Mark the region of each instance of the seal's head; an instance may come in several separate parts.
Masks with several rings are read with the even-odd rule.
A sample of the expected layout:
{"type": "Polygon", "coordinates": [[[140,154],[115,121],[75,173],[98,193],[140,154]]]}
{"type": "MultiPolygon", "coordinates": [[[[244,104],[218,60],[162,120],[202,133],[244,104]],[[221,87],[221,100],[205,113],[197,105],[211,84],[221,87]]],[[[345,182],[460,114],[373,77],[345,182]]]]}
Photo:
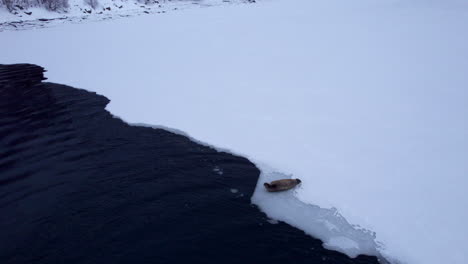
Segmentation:
{"type": "Polygon", "coordinates": [[[297,184],[300,184],[302,181],[300,179],[296,179],[297,184]]]}

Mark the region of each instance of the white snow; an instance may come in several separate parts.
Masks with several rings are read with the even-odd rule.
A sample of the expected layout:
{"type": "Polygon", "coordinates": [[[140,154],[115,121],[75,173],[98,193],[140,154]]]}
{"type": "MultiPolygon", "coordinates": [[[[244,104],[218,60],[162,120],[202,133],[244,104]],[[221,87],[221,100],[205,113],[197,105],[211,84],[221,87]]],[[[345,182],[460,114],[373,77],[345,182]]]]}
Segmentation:
{"type": "MultiPolygon", "coordinates": [[[[286,222],[322,239],[326,245],[350,255],[379,252],[394,261],[415,264],[468,264],[468,88],[468,2],[460,0],[355,0],[271,0],[249,5],[187,10],[164,15],[150,15],[96,23],[67,25],[38,30],[0,33],[0,63],[30,62],[47,67],[49,80],[99,92],[112,100],[107,110],[129,122],[153,124],[180,129],[198,140],[243,154],[260,164],[267,164],[281,175],[302,179],[301,187],[295,191],[268,197],[260,187],[251,199],[271,218],[286,222]],[[319,219],[318,212],[337,212],[319,219]]],[[[262,167],[262,177],[272,177],[279,174],[270,174],[262,167]]]]}

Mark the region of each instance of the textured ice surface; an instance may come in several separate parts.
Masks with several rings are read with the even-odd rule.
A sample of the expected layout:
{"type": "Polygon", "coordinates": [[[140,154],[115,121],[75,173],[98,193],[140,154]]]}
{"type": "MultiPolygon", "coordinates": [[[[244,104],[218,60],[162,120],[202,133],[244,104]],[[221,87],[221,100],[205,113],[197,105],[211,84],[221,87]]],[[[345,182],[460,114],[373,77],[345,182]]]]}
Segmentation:
{"type": "MultiPolygon", "coordinates": [[[[376,242],[374,241],[375,236],[372,232],[353,226],[333,208],[331,209],[321,208],[315,205],[307,204],[297,199],[294,189],[288,191],[271,193],[265,190],[263,183],[281,179],[291,178],[292,176],[277,172],[266,166],[260,166],[261,173],[252,201],[255,204],[271,218],[277,220],[283,221],[291,225],[303,230],[308,234],[321,239],[323,241],[326,248],[341,251],[352,257],[355,257],[360,254],[375,255],[379,255],[376,242]]],[[[274,224],[276,222],[272,221],[270,223],[274,224]]],[[[300,186],[295,188],[301,188],[300,186]]]]}

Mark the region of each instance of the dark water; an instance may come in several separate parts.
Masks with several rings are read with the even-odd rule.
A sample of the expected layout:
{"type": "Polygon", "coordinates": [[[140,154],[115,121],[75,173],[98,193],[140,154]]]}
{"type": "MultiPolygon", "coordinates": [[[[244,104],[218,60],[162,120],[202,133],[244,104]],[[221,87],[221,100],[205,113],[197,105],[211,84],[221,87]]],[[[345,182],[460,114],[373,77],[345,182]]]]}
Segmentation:
{"type": "Polygon", "coordinates": [[[0,66],[0,263],[186,263],[341,263],[377,263],[376,258],[364,256],[351,259],[340,253],[323,249],[320,242],[283,223],[269,224],[265,215],[249,202],[259,175],[259,171],[248,159],[221,152],[195,143],[183,136],[159,129],[131,126],[112,116],[104,109],[109,100],[103,96],[59,84],[41,83],[42,69],[36,66],[21,65],[11,66],[0,66]],[[233,188],[240,191],[232,193],[233,188]]]}

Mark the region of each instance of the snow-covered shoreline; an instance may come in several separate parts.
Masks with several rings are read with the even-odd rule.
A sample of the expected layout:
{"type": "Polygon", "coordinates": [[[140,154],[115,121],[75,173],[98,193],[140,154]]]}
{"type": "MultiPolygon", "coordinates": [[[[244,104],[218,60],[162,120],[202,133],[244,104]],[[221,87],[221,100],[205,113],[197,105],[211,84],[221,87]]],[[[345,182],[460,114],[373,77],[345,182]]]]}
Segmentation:
{"type": "Polygon", "coordinates": [[[78,23],[111,20],[143,15],[156,14],[162,14],[187,9],[241,4],[252,3],[256,1],[242,0],[195,0],[151,1],[145,2],[121,0],[100,0],[98,5],[93,8],[82,0],[70,0],[69,7],[63,10],[49,11],[42,7],[32,7],[28,8],[18,7],[13,11],[9,11],[4,7],[0,6],[0,31],[11,30],[26,30],[38,28],[44,28],[67,23],[78,23]]]}
{"type": "MultiPolygon", "coordinates": [[[[297,190],[271,194],[264,189],[263,183],[281,179],[295,178],[290,174],[286,174],[271,167],[267,164],[254,160],[252,156],[248,159],[261,171],[254,194],[251,198],[252,203],[268,216],[273,224],[279,220],[302,230],[307,234],[315,238],[320,238],[323,242],[323,246],[327,249],[346,253],[347,256],[354,258],[360,255],[376,256],[381,264],[387,264],[390,259],[393,264],[399,264],[399,262],[390,256],[383,256],[380,251],[382,250],[382,243],[376,240],[376,234],[370,230],[351,224],[340,214],[336,208],[322,208],[316,205],[309,203],[305,203],[297,198],[297,190]]],[[[212,148],[220,152],[225,152],[239,156],[244,156],[243,154],[204,142],[179,129],[158,125],[154,125],[138,123],[127,123],[133,126],[140,126],[166,130],[172,133],[186,137],[198,144],[212,148]]]]}

